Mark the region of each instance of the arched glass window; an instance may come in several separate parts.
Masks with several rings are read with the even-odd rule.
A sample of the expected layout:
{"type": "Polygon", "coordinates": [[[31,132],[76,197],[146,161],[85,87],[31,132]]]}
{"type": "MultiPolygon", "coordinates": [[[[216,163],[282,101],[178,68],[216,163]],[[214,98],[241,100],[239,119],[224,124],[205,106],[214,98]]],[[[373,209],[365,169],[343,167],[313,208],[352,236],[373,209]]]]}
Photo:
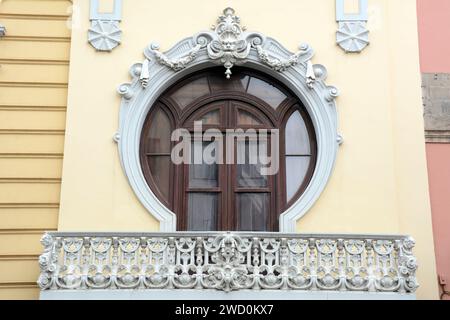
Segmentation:
{"type": "Polygon", "coordinates": [[[278,216],[296,201],[303,193],[312,177],[316,163],[317,147],[313,125],[304,107],[297,97],[275,80],[257,72],[242,68],[236,68],[231,79],[226,79],[221,68],[212,68],[181,80],[166,91],[152,107],[147,117],[141,137],[140,153],[141,163],[146,181],[159,200],[177,214],[177,230],[202,231],[231,230],[242,231],[278,231],[278,216]],[[171,141],[171,135],[174,129],[185,129],[189,134],[191,149],[205,153],[212,142],[195,142],[194,126],[200,120],[202,124],[202,130],[214,129],[224,135],[222,145],[213,139],[216,150],[223,150],[223,163],[193,162],[175,165],[171,160],[171,151],[176,143],[171,141]],[[252,159],[252,150],[271,150],[273,130],[277,130],[279,138],[279,151],[277,155],[279,169],[275,174],[263,175],[261,168],[265,166],[259,159],[252,159]],[[267,139],[255,139],[247,134],[252,131],[267,130],[267,139]],[[224,137],[230,130],[236,134],[231,141],[224,137]],[[231,162],[227,158],[231,149],[232,153],[231,162]],[[236,143],[240,134],[243,136],[240,143],[236,143]]]}

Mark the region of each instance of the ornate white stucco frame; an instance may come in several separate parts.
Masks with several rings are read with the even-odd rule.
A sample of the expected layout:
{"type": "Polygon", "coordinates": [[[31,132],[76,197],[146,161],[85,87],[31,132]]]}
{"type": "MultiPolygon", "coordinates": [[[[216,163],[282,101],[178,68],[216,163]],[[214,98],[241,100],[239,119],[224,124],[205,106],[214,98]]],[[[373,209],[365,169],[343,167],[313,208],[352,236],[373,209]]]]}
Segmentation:
{"type": "Polygon", "coordinates": [[[316,169],[309,185],[300,199],[280,216],[280,232],[296,232],[296,223],[313,205],[324,189],[332,173],[342,137],[338,133],[338,118],[335,102],[338,92],[337,88],[325,84],[327,73],[323,65],[312,65],[311,60],[314,51],[307,45],[301,45],[298,54],[291,53],[275,40],[255,32],[246,32],[241,29],[239,18],[234,15],[234,10],[227,8],[219,19],[219,24],[214,31],[203,32],[180,41],[174,47],[164,54],[157,51],[158,45],[152,44],[146,48],[144,54],[146,58],[143,63],[134,64],[130,70],[132,82],[119,86],[118,90],[122,97],[119,128],[114,138],[118,145],[122,166],[132,188],[143,205],[160,223],[160,231],[165,232],[176,231],[176,215],[159,201],[146,182],[140,165],[139,149],[141,134],[145,119],[153,104],[165,90],[186,75],[220,64],[225,66],[227,76],[231,76],[231,68],[235,65],[243,65],[264,72],[282,82],[299,97],[308,111],[314,125],[317,139],[318,149],[316,169]]]}

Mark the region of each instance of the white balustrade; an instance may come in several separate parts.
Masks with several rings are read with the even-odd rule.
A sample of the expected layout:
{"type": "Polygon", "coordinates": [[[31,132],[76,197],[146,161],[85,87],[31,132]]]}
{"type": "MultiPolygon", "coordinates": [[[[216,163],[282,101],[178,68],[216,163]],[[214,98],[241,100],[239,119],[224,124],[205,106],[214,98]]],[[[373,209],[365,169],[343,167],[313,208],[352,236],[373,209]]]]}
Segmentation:
{"type": "Polygon", "coordinates": [[[38,283],[42,290],[69,290],[80,289],[91,290],[106,289],[110,290],[133,289],[213,289],[227,292],[246,289],[263,290],[322,290],[413,293],[418,286],[415,275],[417,267],[416,259],[412,252],[415,243],[412,238],[399,236],[305,235],[297,234],[221,232],[205,233],[178,233],[125,234],[113,233],[46,233],[41,241],[45,249],[39,260],[41,271],[38,283]]]}

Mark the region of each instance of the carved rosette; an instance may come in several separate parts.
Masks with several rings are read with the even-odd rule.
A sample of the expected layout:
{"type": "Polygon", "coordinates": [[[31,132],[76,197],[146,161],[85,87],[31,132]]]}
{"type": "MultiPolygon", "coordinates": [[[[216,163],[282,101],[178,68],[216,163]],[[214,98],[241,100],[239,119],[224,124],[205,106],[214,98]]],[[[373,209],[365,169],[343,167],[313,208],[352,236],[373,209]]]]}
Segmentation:
{"type": "Polygon", "coordinates": [[[119,27],[119,22],[115,21],[105,20],[94,20],[91,22],[91,26],[88,32],[88,41],[96,50],[110,52],[120,44],[121,40],[122,32],[119,27]]]}
{"type": "Polygon", "coordinates": [[[365,49],[369,44],[369,31],[367,28],[367,23],[364,21],[344,21],[339,23],[339,27],[336,35],[336,39],[337,43],[345,52],[354,53],[359,53],[365,49]]]}

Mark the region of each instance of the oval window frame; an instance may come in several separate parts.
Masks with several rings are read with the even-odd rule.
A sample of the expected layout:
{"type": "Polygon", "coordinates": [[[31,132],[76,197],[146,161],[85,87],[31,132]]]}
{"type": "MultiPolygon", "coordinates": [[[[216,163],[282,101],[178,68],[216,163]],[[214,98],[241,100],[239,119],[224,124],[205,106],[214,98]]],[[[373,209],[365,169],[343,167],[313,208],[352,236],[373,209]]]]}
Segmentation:
{"type": "MultiPolygon", "coordinates": [[[[187,75],[217,65],[210,57],[205,47],[198,51],[194,60],[180,70],[175,71],[160,63],[155,59],[149,60],[144,64],[138,63],[131,66],[130,73],[133,79],[132,83],[120,85],[118,91],[123,96],[120,110],[119,129],[114,138],[118,145],[121,163],[130,185],[143,205],[160,223],[160,231],[169,232],[176,231],[176,215],[160,202],[148,186],[141,169],[139,152],[140,134],[150,108],[162,93],[173,84],[187,75]],[[146,88],[141,85],[141,76],[143,65],[151,70],[151,77],[146,88]]],[[[300,199],[299,199],[280,216],[280,232],[296,232],[298,220],[305,215],[318,199],[325,188],[331,176],[336,160],[339,147],[343,140],[337,131],[338,118],[335,101],[339,91],[334,87],[325,85],[326,69],[321,65],[314,65],[313,69],[316,80],[311,86],[311,78],[307,74],[308,62],[298,64],[280,72],[271,68],[266,64],[262,62],[256,52],[252,50],[245,62],[245,66],[263,72],[275,78],[291,90],[302,102],[312,120],[316,134],[318,152],[316,168],[310,183],[300,199]]],[[[189,54],[195,45],[196,37],[191,37],[181,41],[165,54],[169,58],[175,58],[189,54]]],[[[267,37],[264,42],[265,49],[276,59],[285,60],[293,55],[275,40],[267,37]]],[[[145,52],[146,56],[151,56],[153,51],[148,47],[145,52]]]]}

